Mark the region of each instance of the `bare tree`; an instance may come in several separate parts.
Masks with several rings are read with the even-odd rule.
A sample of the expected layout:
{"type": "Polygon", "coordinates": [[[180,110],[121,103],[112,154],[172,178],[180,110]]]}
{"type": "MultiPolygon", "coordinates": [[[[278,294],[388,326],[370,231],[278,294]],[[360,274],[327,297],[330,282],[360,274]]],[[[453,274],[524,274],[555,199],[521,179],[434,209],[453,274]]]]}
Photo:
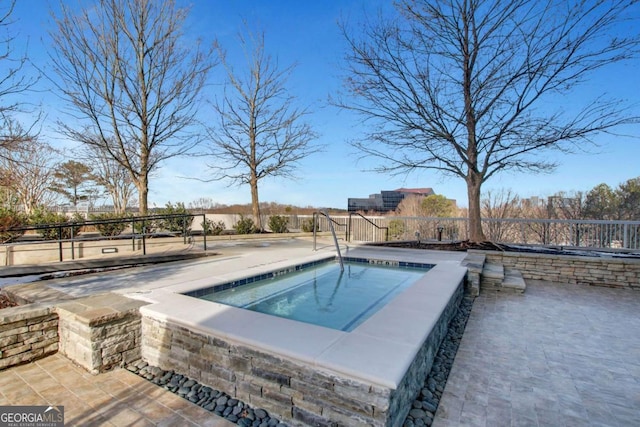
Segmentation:
{"type": "Polygon", "coordinates": [[[501,189],[497,191],[488,191],[481,200],[482,212],[482,216],[484,217],[496,219],[513,218],[519,218],[522,212],[521,207],[521,202],[520,197],[509,189],[501,189]]]}
{"type": "Polygon", "coordinates": [[[395,211],[397,216],[412,217],[420,217],[425,215],[423,211],[422,202],[425,196],[410,194],[403,198],[398,205],[395,211]]]}
{"type": "Polygon", "coordinates": [[[202,140],[195,128],[200,92],[214,63],[209,52],[202,52],[198,42],[184,40],[181,32],[188,10],[177,7],[174,0],[161,1],[145,0],[99,0],[96,5],[74,14],[68,6],[61,4],[61,15],[56,18],[57,29],[51,33],[54,49],[51,58],[60,81],[58,88],[69,103],[74,115],[83,124],[76,127],[76,121],[60,124],[62,130],[69,138],[97,148],[123,166],[129,173],[138,190],[140,213],[147,213],[149,176],[164,160],[187,153],[202,140]]]}
{"type": "Polygon", "coordinates": [[[194,210],[206,211],[208,210],[222,207],[223,205],[217,202],[215,202],[213,198],[209,197],[200,197],[195,200],[191,201],[188,205],[189,209],[194,210]]]}
{"type": "Polygon", "coordinates": [[[364,138],[353,143],[363,154],[380,160],[379,172],[398,174],[425,169],[461,177],[467,184],[470,239],[478,242],[485,239],[481,224],[480,194],[482,184],[498,173],[509,169],[533,172],[550,171],[556,164],[548,157],[541,157],[549,149],[569,151],[594,142],[593,137],[619,125],[638,121],[621,102],[598,97],[574,108],[558,107],[564,95],[587,81],[593,72],[614,63],[636,57],[640,38],[637,28],[638,3],[621,0],[581,2],[522,0],[400,0],[397,4],[398,18],[373,20],[362,25],[362,33],[354,34],[341,25],[348,44],[346,90],[353,97],[334,100],[335,104],[362,114],[371,129],[364,138]]]}
{"type": "Polygon", "coordinates": [[[518,224],[501,221],[504,219],[515,218],[519,218],[522,212],[520,198],[510,190],[502,189],[496,192],[488,191],[481,200],[481,204],[482,216],[489,219],[486,226],[487,236],[491,241],[500,242],[508,241],[509,238],[517,238],[518,224]]]}
{"type": "Polygon", "coordinates": [[[0,6],[0,127],[0,149],[11,149],[13,145],[29,137],[27,128],[18,127],[25,132],[21,135],[17,135],[15,123],[11,118],[11,114],[19,110],[21,104],[16,96],[25,92],[34,84],[37,79],[27,77],[23,72],[27,59],[26,55],[16,56],[12,46],[17,34],[7,28],[14,22],[10,19],[15,6],[15,1],[4,1],[0,6]]]}
{"type": "Polygon", "coordinates": [[[11,189],[27,214],[32,213],[34,209],[40,206],[51,204],[56,198],[55,194],[51,189],[53,182],[53,175],[57,161],[57,156],[51,155],[56,152],[53,148],[38,140],[35,136],[25,139],[23,130],[19,129],[17,134],[19,135],[19,143],[15,144],[6,156],[0,157],[0,186],[11,189]]]}
{"type": "Polygon", "coordinates": [[[131,178],[129,171],[106,153],[94,145],[87,145],[85,155],[86,161],[91,165],[93,180],[100,186],[104,188],[111,197],[115,212],[118,214],[124,214],[128,205],[130,204],[135,194],[135,186],[131,178]]]}
{"type": "Polygon", "coordinates": [[[240,43],[247,59],[246,67],[241,68],[244,72],[234,70],[222,48],[218,48],[219,56],[229,78],[229,92],[225,91],[223,98],[213,104],[219,119],[218,127],[211,129],[211,153],[217,163],[208,165],[215,173],[214,180],[226,179],[238,184],[249,184],[251,193],[252,213],[258,229],[263,229],[260,211],[258,188],[259,181],[267,177],[283,177],[292,178],[297,162],[320,150],[311,143],[317,136],[309,124],[302,120],[309,113],[307,109],[295,107],[295,97],[290,94],[286,86],[287,81],[293,70],[294,65],[280,69],[276,60],[265,53],[264,33],[249,33],[248,38],[239,35],[240,43]]]}
{"type": "Polygon", "coordinates": [[[549,219],[567,219],[572,220],[579,219],[583,219],[583,215],[582,210],[584,197],[582,192],[570,192],[560,191],[547,198],[547,214],[549,219]]]}

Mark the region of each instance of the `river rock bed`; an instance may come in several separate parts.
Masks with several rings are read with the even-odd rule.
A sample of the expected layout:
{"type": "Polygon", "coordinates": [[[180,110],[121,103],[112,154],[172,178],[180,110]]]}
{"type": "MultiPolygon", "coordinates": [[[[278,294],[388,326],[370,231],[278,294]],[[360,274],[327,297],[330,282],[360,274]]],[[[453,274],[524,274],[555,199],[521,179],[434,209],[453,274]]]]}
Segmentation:
{"type": "MultiPolygon", "coordinates": [[[[151,366],[142,360],[126,365],[126,369],[152,382],[229,421],[245,427],[283,427],[287,425],[271,415],[264,409],[250,407],[249,405],[221,391],[214,389],[173,371],[165,371],[158,367],[151,366]]],[[[462,300],[458,310],[450,325],[447,333],[435,357],[432,368],[419,395],[413,403],[403,427],[431,426],[432,422],[449,374],[473,304],[474,298],[465,296],[462,300]]]]}
{"type": "Polygon", "coordinates": [[[154,366],[149,365],[143,361],[139,361],[126,366],[126,369],[165,389],[177,394],[195,404],[229,421],[245,427],[282,427],[287,426],[276,418],[270,416],[266,410],[253,408],[241,401],[230,396],[223,392],[201,384],[194,380],[173,371],[166,371],[154,366]]]}
{"type": "Polygon", "coordinates": [[[431,369],[425,380],[424,385],[419,395],[413,403],[408,415],[402,427],[410,427],[431,426],[441,397],[443,392],[461,340],[464,332],[465,327],[473,306],[474,298],[466,295],[462,300],[455,316],[450,323],[448,329],[447,333],[440,346],[436,355],[431,369]]]}

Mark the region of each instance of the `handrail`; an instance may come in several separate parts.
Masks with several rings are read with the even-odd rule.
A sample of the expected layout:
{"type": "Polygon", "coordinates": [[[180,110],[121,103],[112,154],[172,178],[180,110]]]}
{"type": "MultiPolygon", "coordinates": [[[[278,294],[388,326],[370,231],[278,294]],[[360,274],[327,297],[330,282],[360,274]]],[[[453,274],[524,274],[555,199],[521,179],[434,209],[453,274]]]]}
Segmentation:
{"type": "Polygon", "coordinates": [[[376,224],[361,214],[356,212],[350,212],[349,215],[348,225],[347,232],[347,241],[350,241],[351,233],[352,216],[357,215],[362,218],[369,223],[374,226],[378,229],[384,229],[385,231],[385,241],[389,241],[389,227],[384,226],[382,227],[376,224]]]}
{"type": "Polygon", "coordinates": [[[344,267],[343,260],[337,238],[333,225],[333,221],[326,210],[322,210],[314,212],[313,217],[313,230],[314,252],[316,249],[316,242],[317,220],[317,215],[320,214],[324,215],[328,220],[329,225],[334,241],[338,256],[340,267],[342,272],[344,271],[344,267]]]}
{"type": "MultiPolygon", "coordinates": [[[[57,230],[57,239],[48,239],[40,241],[25,242],[24,244],[33,244],[57,242],[59,255],[59,261],[63,262],[63,243],[70,242],[71,255],[71,259],[75,259],[75,248],[74,243],[77,241],[85,241],[85,238],[79,239],[75,234],[75,230],[85,226],[92,226],[104,224],[115,224],[120,223],[131,224],[132,230],[130,237],[126,236],[103,236],[92,240],[111,240],[115,237],[118,239],[132,239],[132,249],[135,250],[136,238],[142,241],[143,254],[146,255],[146,236],[154,234],[147,232],[145,222],[155,220],[183,218],[182,231],[184,242],[186,245],[187,227],[186,219],[189,217],[193,218],[202,216],[204,222],[206,214],[189,214],[175,214],[155,215],[137,216],[108,219],[96,219],[73,222],[34,225],[10,228],[2,231],[11,232],[19,232],[43,230],[57,230]],[[70,229],[70,239],[63,239],[62,229],[70,229]],[[142,222],[141,233],[135,232],[135,223],[142,222]]],[[[0,244],[0,246],[21,244],[21,242],[8,242],[0,244]]],[[[203,235],[204,250],[207,251],[206,232],[203,235]]]]}

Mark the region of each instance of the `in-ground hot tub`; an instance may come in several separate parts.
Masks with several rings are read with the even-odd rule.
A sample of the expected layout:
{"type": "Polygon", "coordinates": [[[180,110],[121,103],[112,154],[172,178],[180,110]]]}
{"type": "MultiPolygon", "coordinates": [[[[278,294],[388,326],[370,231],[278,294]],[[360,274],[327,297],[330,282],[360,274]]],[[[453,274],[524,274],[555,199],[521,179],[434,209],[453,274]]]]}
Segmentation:
{"type": "MultiPolygon", "coordinates": [[[[441,341],[462,297],[466,269],[453,262],[437,264],[368,318],[348,332],[284,318],[196,298],[184,294],[196,295],[204,289],[230,285],[265,275],[279,275],[310,263],[325,261],[326,255],[314,255],[291,265],[268,269],[250,275],[237,273],[236,278],[185,283],[148,295],[156,303],[142,307],[142,355],[145,360],[166,370],[172,369],[243,400],[250,405],[266,409],[291,425],[365,424],[379,426],[398,426],[402,424],[412,401],[420,390],[441,341]]],[[[402,262],[415,263],[417,255],[409,257],[409,251],[385,252],[386,259],[358,258],[360,262],[398,265],[402,262]]]]}
{"type": "Polygon", "coordinates": [[[414,283],[435,265],[430,264],[398,262],[390,263],[369,263],[367,259],[345,258],[342,268],[332,257],[321,261],[296,266],[283,274],[263,274],[256,277],[250,277],[189,292],[186,295],[231,306],[348,332],[353,330],[383,307],[397,295],[414,283]]]}

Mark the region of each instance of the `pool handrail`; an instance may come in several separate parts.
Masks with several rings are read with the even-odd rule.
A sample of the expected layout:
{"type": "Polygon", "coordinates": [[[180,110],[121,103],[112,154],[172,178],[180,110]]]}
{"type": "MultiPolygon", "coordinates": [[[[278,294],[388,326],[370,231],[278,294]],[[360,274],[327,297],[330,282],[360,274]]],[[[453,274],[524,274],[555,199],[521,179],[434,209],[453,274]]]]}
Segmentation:
{"type": "Polygon", "coordinates": [[[317,221],[317,215],[320,214],[326,217],[328,221],[331,233],[333,237],[338,256],[339,263],[340,265],[341,271],[344,271],[344,267],[343,260],[340,249],[337,237],[333,225],[333,221],[326,210],[320,210],[313,213],[313,238],[314,244],[313,249],[316,250],[316,243],[317,221]]]}

